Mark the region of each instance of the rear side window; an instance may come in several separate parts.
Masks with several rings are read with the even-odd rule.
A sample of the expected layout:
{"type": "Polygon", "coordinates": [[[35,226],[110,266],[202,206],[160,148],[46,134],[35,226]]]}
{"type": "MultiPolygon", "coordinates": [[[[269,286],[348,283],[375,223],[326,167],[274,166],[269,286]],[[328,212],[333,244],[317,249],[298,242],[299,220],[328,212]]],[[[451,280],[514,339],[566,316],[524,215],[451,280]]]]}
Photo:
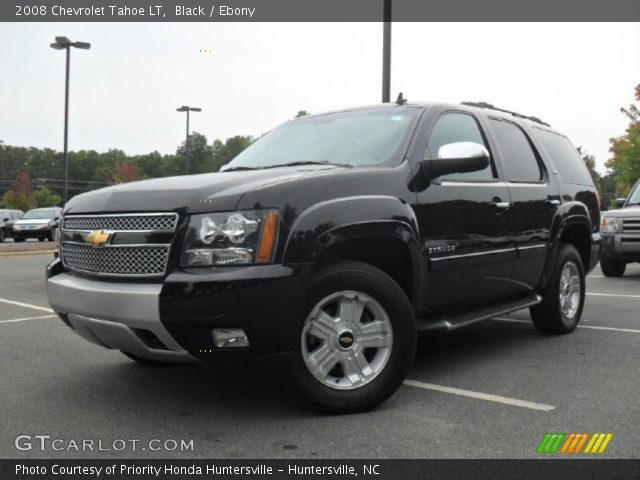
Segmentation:
{"type": "Polygon", "coordinates": [[[498,143],[498,147],[504,160],[507,177],[510,181],[517,182],[540,182],[542,178],[542,174],[538,160],[525,133],[516,125],[510,122],[491,118],[490,122],[491,128],[498,143]]]}
{"type": "Polygon", "coordinates": [[[593,186],[593,182],[587,169],[577,151],[571,143],[568,138],[556,133],[534,127],[534,135],[548,155],[563,179],[567,183],[589,186],[593,186]]]}

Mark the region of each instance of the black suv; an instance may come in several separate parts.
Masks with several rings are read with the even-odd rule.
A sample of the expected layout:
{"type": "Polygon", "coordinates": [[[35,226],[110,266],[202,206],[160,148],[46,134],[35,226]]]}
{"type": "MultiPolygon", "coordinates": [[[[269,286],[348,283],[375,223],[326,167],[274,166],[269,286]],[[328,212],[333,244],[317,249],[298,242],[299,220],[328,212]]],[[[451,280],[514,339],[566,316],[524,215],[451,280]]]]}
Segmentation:
{"type": "Polygon", "coordinates": [[[198,359],[205,362],[254,360],[261,368],[269,358],[283,361],[297,390],[312,403],[333,411],[361,411],[383,402],[400,387],[413,362],[419,331],[451,330],[523,308],[530,308],[534,325],[547,335],[573,332],[580,320],[585,296],[585,274],[596,265],[600,246],[598,197],[588,172],[568,139],[539,120],[481,104],[404,104],[400,102],[305,117],[286,123],[260,138],[218,173],[150,180],[109,187],[74,197],[65,209],[60,236],[60,258],[48,266],[47,292],[51,306],[74,331],[86,339],[147,364],[198,359]]]}
{"type": "Polygon", "coordinates": [[[603,212],[601,229],[602,235],[602,250],[600,258],[601,267],[605,276],[612,277],[619,277],[624,275],[627,263],[640,262],[640,179],[635,185],[626,199],[622,198],[616,200],[616,205],[619,209],[603,212]]]}

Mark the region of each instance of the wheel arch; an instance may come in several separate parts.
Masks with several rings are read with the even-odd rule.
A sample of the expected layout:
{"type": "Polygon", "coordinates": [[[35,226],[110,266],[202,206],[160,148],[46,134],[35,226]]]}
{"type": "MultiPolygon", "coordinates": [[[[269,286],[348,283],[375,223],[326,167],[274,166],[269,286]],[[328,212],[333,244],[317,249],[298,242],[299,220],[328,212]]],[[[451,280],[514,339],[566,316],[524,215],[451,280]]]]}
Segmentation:
{"type": "Polygon", "coordinates": [[[417,230],[417,224],[413,210],[407,203],[395,197],[383,196],[361,196],[338,199],[316,205],[303,213],[294,224],[288,237],[283,257],[283,263],[312,263],[314,272],[334,263],[344,260],[360,261],[375,266],[389,275],[399,284],[415,308],[421,301],[422,267],[417,230]]]}

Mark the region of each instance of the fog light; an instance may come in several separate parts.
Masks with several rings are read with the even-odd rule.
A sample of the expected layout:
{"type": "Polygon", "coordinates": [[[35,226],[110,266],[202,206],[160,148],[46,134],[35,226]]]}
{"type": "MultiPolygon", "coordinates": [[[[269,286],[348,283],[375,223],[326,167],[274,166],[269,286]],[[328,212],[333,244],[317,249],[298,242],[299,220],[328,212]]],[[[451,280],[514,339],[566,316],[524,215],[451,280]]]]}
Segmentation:
{"type": "Polygon", "coordinates": [[[213,341],[216,348],[244,348],[249,347],[249,341],[246,335],[242,329],[213,329],[212,332],[213,341]]]}

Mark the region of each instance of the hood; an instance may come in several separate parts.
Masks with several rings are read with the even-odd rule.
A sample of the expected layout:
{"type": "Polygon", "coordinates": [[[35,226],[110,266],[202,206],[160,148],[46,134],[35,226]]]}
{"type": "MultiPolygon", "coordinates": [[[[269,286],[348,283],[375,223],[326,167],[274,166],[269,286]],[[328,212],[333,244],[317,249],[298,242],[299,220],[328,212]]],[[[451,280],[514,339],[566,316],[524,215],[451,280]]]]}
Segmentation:
{"type": "Polygon", "coordinates": [[[214,173],[153,179],[111,186],[79,195],[69,201],[64,214],[119,212],[166,212],[195,213],[209,211],[234,211],[243,194],[267,185],[323,174],[336,170],[343,171],[345,167],[321,166],[287,167],[259,170],[214,173]]]}
{"type": "Polygon", "coordinates": [[[608,217],[636,217],[636,216],[640,217],[640,205],[635,205],[627,207],[603,212],[603,216],[608,217]]]}

